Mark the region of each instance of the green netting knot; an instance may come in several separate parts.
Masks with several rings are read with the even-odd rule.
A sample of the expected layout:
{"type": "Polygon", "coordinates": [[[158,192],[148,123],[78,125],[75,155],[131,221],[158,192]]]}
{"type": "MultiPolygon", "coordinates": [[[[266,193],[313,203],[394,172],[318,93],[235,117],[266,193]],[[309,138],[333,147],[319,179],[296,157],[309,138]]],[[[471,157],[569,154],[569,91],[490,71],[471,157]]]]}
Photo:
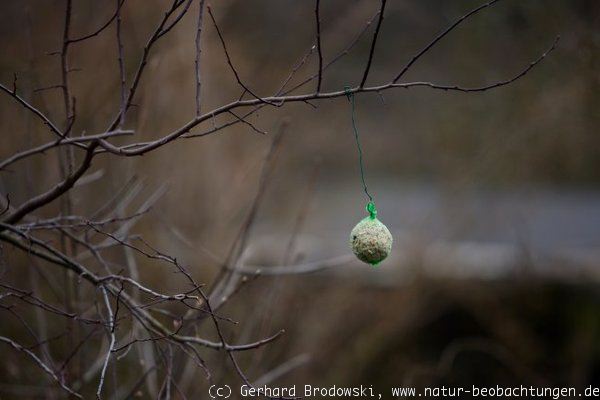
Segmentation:
{"type": "Polygon", "coordinates": [[[376,219],[377,215],[377,210],[375,205],[374,202],[370,201],[371,202],[368,202],[366,206],[366,210],[369,214],[370,219],[376,219]]]}

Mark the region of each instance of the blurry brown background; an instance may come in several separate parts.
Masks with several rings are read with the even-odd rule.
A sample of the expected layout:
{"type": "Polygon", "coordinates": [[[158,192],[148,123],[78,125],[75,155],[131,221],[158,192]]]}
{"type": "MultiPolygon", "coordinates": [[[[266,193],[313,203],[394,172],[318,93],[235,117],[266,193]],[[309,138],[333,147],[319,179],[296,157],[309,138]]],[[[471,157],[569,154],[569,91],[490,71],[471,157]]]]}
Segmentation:
{"type": "MultiPolygon", "coordinates": [[[[282,364],[291,367],[275,383],[374,384],[386,392],[390,385],[541,383],[553,385],[585,385],[600,382],[600,334],[597,281],[600,256],[600,145],[599,3],[593,0],[515,1],[506,0],[470,19],[415,65],[404,79],[476,86],[512,77],[547,49],[558,33],[562,36],[557,49],[530,73],[512,85],[480,94],[449,93],[422,88],[395,90],[357,96],[357,120],[361,131],[368,185],[375,197],[381,217],[396,237],[393,257],[376,269],[352,262],[322,272],[300,276],[259,277],[246,285],[224,310],[241,323],[230,333],[241,342],[286,329],[284,338],[241,359],[249,376],[255,380],[282,364]]],[[[365,212],[347,101],[343,98],[318,102],[316,110],[303,103],[263,109],[250,120],[270,134],[261,135],[241,124],[204,138],[182,139],[142,158],[99,157],[94,169],[102,174],[101,178],[74,191],[75,207],[81,215],[96,209],[133,177],[143,185],[129,212],[162,187],[167,189],[152,210],[133,228],[155,246],[184,262],[202,282],[212,281],[256,193],[258,174],[273,137],[285,119],[290,123],[245,256],[247,265],[280,265],[299,212],[307,211],[294,256],[301,263],[348,253],[347,234],[365,212]],[[316,185],[310,186],[316,168],[316,185]]],[[[227,1],[211,3],[241,77],[261,96],[274,92],[314,41],[314,4],[297,0],[227,1]]],[[[9,84],[16,71],[20,92],[39,108],[58,118],[63,114],[57,89],[34,93],[34,89],[59,83],[59,59],[45,54],[59,49],[62,38],[63,1],[34,0],[0,2],[0,80],[9,84]]],[[[197,8],[157,46],[127,121],[139,140],[157,138],[191,119],[194,113],[194,39],[197,8]]],[[[386,82],[441,29],[478,4],[472,1],[389,1],[369,83],[386,82]]],[[[73,93],[77,99],[76,133],[101,133],[119,107],[117,48],[113,28],[71,51],[73,93]]],[[[326,0],[322,2],[323,51],[326,62],[345,47],[376,11],[379,1],[326,0]]],[[[234,100],[240,94],[213,27],[206,22],[203,40],[203,111],[234,100]]],[[[55,184],[59,168],[53,153],[23,163],[0,175],[0,190],[17,204],[55,184]]],[[[167,1],[129,0],[123,10],[126,73],[130,80],[148,36],[167,5],[167,1]]],[[[0,96],[1,157],[47,140],[47,132],[5,96],[0,96]]],[[[0,398],[44,396],[7,348],[0,348],[0,398]]],[[[324,74],[324,88],[331,90],[359,82],[371,41],[371,30],[349,54],[324,74]]],[[[75,1],[72,28],[75,35],[90,32],[113,13],[115,1],[75,1]]],[[[160,263],[138,259],[143,279],[174,291],[183,281],[160,263]]],[[[237,384],[229,365],[216,354],[207,353],[216,377],[224,383],[237,384]]],[[[188,378],[180,383],[190,393],[205,398],[204,380],[188,378]]],[[[16,256],[7,273],[26,282],[27,270],[16,256]]],[[[315,56],[298,74],[306,77],[316,70],[315,56]]],[[[118,368],[125,377],[136,367],[134,360],[118,368]]],[[[41,214],[53,217],[58,211],[50,205],[41,214]]],[[[11,332],[2,315],[2,330],[11,332]]],[[[203,335],[214,335],[208,324],[203,335]]]]}

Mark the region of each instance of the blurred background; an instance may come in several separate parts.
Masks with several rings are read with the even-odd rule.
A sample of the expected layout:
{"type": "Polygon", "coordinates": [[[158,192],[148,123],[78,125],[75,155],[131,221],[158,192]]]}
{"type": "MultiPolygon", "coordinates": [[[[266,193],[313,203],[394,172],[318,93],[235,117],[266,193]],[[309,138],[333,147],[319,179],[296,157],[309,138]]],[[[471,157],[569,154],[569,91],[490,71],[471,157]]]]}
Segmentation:
{"type": "MultiPolygon", "coordinates": [[[[136,194],[123,213],[133,213],[152,196],[159,200],[130,230],[185,264],[200,282],[212,283],[255,199],[262,167],[276,132],[284,132],[242,259],[247,270],[313,262],[340,256],[337,263],[309,274],[253,274],[221,312],[240,322],[227,330],[232,342],[252,341],[285,328],[287,334],[270,345],[241,356],[240,363],[251,379],[270,384],[373,385],[386,391],[391,386],[531,384],[587,386],[600,383],[600,303],[598,287],[600,255],[600,3],[592,0],[518,1],[505,0],[468,20],[413,66],[403,80],[479,86],[512,77],[541,55],[560,33],[558,48],[523,78],[510,85],[483,93],[456,93],[415,88],[357,95],[357,114],[369,188],[377,204],[379,216],[396,238],[392,256],[375,269],[349,257],[348,233],[365,214],[348,100],[342,98],[263,109],[249,120],[268,134],[261,135],[242,123],[202,138],[181,139],[141,158],[98,157],[89,183],[73,190],[76,213],[88,215],[125,186],[136,186],[136,194]]],[[[224,0],[210,4],[242,80],[262,97],[274,93],[315,41],[314,3],[295,0],[224,0]]],[[[9,85],[16,71],[20,94],[58,120],[63,113],[60,90],[35,90],[60,83],[60,60],[49,54],[61,48],[64,1],[1,1],[0,6],[0,80],[9,85]]],[[[194,117],[194,40],[198,5],[195,1],[188,16],[156,46],[125,126],[136,131],[135,141],[146,141],[168,133],[194,117]]],[[[445,27],[480,3],[472,1],[423,1],[389,0],[369,80],[372,85],[389,82],[409,59],[445,27]]],[[[71,50],[71,80],[78,110],[74,133],[101,133],[119,108],[118,67],[114,27],[71,50]]],[[[347,47],[380,7],[377,0],[323,0],[322,5],[323,56],[326,63],[347,47]]],[[[240,92],[212,25],[206,19],[203,41],[203,112],[237,99],[240,92]]],[[[159,0],[127,0],[122,15],[126,75],[131,80],[149,35],[171,3],[159,0]]],[[[15,205],[51,187],[60,178],[54,152],[18,164],[0,174],[0,189],[15,205]]],[[[6,96],[0,96],[1,158],[48,140],[48,131],[6,96]]],[[[1,346],[0,398],[43,398],[51,394],[31,371],[31,364],[1,346]]],[[[372,26],[351,51],[324,73],[323,90],[337,90],[360,82],[371,42],[372,26]]],[[[88,33],[112,16],[115,1],[75,1],[72,34],[88,33]]],[[[163,264],[141,257],[136,261],[143,280],[167,291],[182,287],[184,280],[163,264]]],[[[23,287],[30,285],[36,270],[14,250],[6,248],[6,274],[23,287]]],[[[201,373],[181,363],[179,384],[186,394],[204,399],[207,385],[201,373]]],[[[225,354],[204,351],[217,382],[239,384],[225,354]]],[[[126,357],[117,368],[125,394],[142,373],[137,357],[126,357]]],[[[314,52],[292,82],[299,82],[317,70],[314,52]]],[[[0,327],[4,334],[19,335],[21,328],[3,314],[0,327]]],[[[213,327],[207,322],[199,328],[202,335],[216,340],[213,327]]],[[[135,392],[137,397],[152,398],[150,382],[135,392]]],[[[58,205],[43,208],[39,216],[52,217],[58,213],[58,205]]],[[[54,354],[68,353],[60,339],[51,344],[54,354]]],[[[110,256],[116,264],[127,255],[116,252],[110,256]]],[[[297,93],[314,91],[313,82],[297,93]]],[[[193,132],[211,128],[208,121],[193,132]]]]}

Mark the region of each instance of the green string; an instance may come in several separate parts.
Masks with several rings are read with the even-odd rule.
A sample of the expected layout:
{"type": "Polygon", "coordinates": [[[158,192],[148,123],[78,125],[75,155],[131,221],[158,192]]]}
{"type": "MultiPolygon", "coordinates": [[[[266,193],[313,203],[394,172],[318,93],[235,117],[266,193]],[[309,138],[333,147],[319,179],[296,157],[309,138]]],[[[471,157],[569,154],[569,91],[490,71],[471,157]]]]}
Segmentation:
{"type": "Polygon", "coordinates": [[[359,132],[356,124],[355,115],[355,98],[354,93],[351,92],[351,87],[347,85],[344,88],[346,96],[348,100],[351,104],[351,117],[353,130],[356,143],[358,151],[360,172],[361,180],[365,194],[366,194],[369,200],[366,209],[369,214],[371,219],[375,219],[377,215],[377,211],[372,197],[369,192],[367,186],[365,179],[363,160],[362,149],[360,142],[359,136],[359,132]]]}

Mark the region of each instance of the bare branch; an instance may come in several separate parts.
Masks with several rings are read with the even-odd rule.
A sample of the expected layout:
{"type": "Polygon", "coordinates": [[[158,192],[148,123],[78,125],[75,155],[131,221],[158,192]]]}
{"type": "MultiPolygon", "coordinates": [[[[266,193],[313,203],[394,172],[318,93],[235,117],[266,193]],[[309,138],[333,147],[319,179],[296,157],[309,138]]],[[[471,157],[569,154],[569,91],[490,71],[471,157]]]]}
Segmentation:
{"type": "Polygon", "coordinates": [[[57,85],[51,85],[39,88],[33,90],[33,93],[38,93],[44,91],[46,91],[56,89],[62,89],[64,85],[60,84],[55,84],[57,85]]]}
{"type": "MultiPolygon", "coordinates": [[[[341,51],[330,61],[324,65],[323,69],[324,71],[336,63],[342,58],[348,54],[356,45],[367,31],[370,26],[379,14],[379,10],[376,14],[369,19],[363,28],[345,48],[341,51]]],[[[289,94],[310,82],[318,77],[318,73],[315,73],[290,89],[282,94],[289,94]]]]}
{"type": "Polygon", "coordinates": [[[120,82],[120,107],[119,126],[121,127],[125,124],[126,102],[126,80],[125,76],[124,53],[122,41],[122,35],[121,6],[124,0],[117,0],[116,21],[116,35],[118,55],[118,59],[120,82]]]}
{"type": "Polygon", "coordinates": [[[89,168],[94,154],[94,150],[98,143],[94,141],[88,147],[84,160],[76,171],[54,187],[48,191],[33,198],[24,203],[3,221],[6,224],[13,224],[21,220],[24,216],[37,209],[53,201],[72,188],[77,181],[89,168]]]}
{"type": "Polygon", "coordinates": [[[21,97],[16,92],[16,86],[14,87],[15,91],[8,89],[5,85],[0,84],[0,90],[6,93],[13,98],[26,109],[31,112],[40,120],[54,133],[58,136],[62,138],[65,136],[63,132],[43,113],[21,97]]]}
{"type": "Polygon", "coordinates": [[[195,43],[196,54],[195,57],[195,68],[196,90],[196,117],[201,116],[201,50],[201,36],[203,24],[203,19],[205,4],[205,0],[199,0],[199,9],[196,32],[195,43]]]}
{"type": "Polygon", "coordinates": [[[318,59],[318,77],[317,82],[316,93],[319,93],[321,90],[323,67],[322,47],[321,40],[320,15],[320,0],[316,0],[315,8],[316,30],[317,45],[318,59]]]}
{"type": "Polygon", "coordinates": [[[54,380],[59,384],[59,386],[70,394],[78,398],[83,398],[80,394],[76,392],[66,385],[64,383],[56,374],[53,370],[49,367],[34,353],[30,350],[22,346],[16,342],[4,336],[0,336],[0,341],[10,345],[16,350],[24,353],[30,357],[38,366],[54,380]]]}
{"type": "Polygon", "coordinates": [[[68,137],[73,121],[74,117],[72,105],[72,98],[70,92],[69,82],[68,78],[69,68],[68,64],[69,38],[71,22],[72,4],[72,0],[66,0],[65,20],[63,34],[63,44],[60,52],[61,64],[61,75],[62,81],[60,85],[63,93],[64,109],[66,119],[65,121],[64,134],[68,137]]]}
{"type": "Polygon", "coordinates": [[[265,135],[268,133],[258,128],[253,124],[243,117],[238,116],[237,114],[232,111],[229,111],[229,114],[233,115],[238,121],[244,124],[249,126],[251,129],[260,134],[265,135]]]}
{"type": "Polygon", "coordinates": [[[287,130],[288,122],[284,121],[272,142],[264,162],[259,179],[258,186],[252,205],[231,246],[222,269],[216,279],[210,297],[212,304],[215,309],[219,309],[228,299],[231,293],[233,293],[238,279],[237,267],[241,266],[239,262],[247,243],[249,234],[265,194],[266,189],[272,177],[283,136],[287,130]]]}
{"type": "Polygon", "coordinates": [[[24,290],[13,287],[4,283],[0,283],[0,286],[8,290],[8,292],[0,296],[0,298],[11,297],[17,298],[26,303],[44,310],[51,313],[88,324],[102,324],[102,321],[95,319],[86,318],[78,314],[72,312],[68,312],[54,306],[48,302],[43,300],[32,293],[24,290]]]}
{"type": "Polygon", "coordinates": [[[386,0],[381,0],[381,4],[379,12],[379,17],[377,25],[374,34],[370,49],[368,61],[359,87],[361,88],[365,85],[370,69],[374,54],[376,44],[379,33],[384,17],[384,13],[386,2],[386,0]]]}
{"type": "MultiPolygon", "coordinates": [[[[146,146],[161,146],[162,144],[158,145],[158,140],[151,142],[141,142],[128,145],[118,148],[106,143],[102,143],[104,149],[112,153],[127,156],[134,156],[143,154],[147,151],[140,152],[135,151],[146,146]]],[[[349,53],[351,49],[355,47],[379,14],[378,12],[370,18],[362,29],[345,48],[338,53],[335,57],[324,66],[323,70],[326,70],[337,62],[349,53]]],[[[194,138],[206,136],[241,122],[236,120],[219,126],[214,126],[210,129],[200,133],[189,133],[190,129],[180,135],[183,138],[194,138]]],[[[277,96],[287,95],[304,86],[313,80],[317,78],[318,74],[316,73],[289,89],[283,92],[286,82],[282,86],[277,92],[277,96]]],[[[267,104],[262,103],[256,106],[240,118],[244,119],[258,111],[267,104]]],[[[297,65],[296,69],[301,67],[310,53],[316,49],[316,44],[310,48],[307,54],[297,65]]],[[[289,81],[295,73],[292,71],[286,80],[289,81]]],[[[206,113],[207,119],[215,117],[210,113],[206,113]]],[[[172,138],[168,138],[164,144],[168,143],[169,141],[177,139],[177,137],[172,138]]],[[[205,117],[200,117],[195,120],[203,119],[205,117]]],[[[204,122],[200,120],[198,123],[204,122]]]]}
{"type": "MultiPolygon", "coordinates": [[[[149,290],[130,278],[116,275],[100,278],[83,266],[57,250],[40,240],[32,237],[27,237],[30,243],[47,250],[43,251],[37,250],[4,233],[0,233],[0,240],[7,242],[24,251],[54,264],[66,267],[75,272],[82,278],[96,286],[102,284],[115,296],[120,293],[121,301],[131,313],[151,331],[158,333],[162,339],[167,339],[183,343],[197,344],[213,349],[224,349],[228,351],[243,351],[262,346],[276,339],[285,332],[281,331],[272,336],[253,343],[240,345],[230,345],[223,341],[216,342],[196,337],[179,335],[178,331],[172,332],[165,327],[161,323],[146,312],[128,295],[115,286],[110,284],[111,280],[131,283],[145,291],[149,290]]],[[[1,227],[7,228],[10,227],[2,223],[1,227]]],[[[211,308],[208,313],[214,316],[211,308]]],[[[193,288],[192,291],[196,291],[200,288],[193,288]]],[[[13,228],[9,230],[18,232],[13,228]]]]}
{"type": "MultiPolygon", "coordinates": [[[[170,24],[165,27],[159,32],[158,37],[159,38],[165,35],[175,27],[185,15],[189,9],[192,3],[192,0],[186,0],[187,2],[180,13],[176,16],[170,24]]],[[[178,1],[176,0],[174,4],[173,11],[177,10],[183,3],[183,1],[178,1]]],[[[170,13],[172,16],[172,12],[170,13]]]]}
{"type": "Polygon", "coordinates": [[[216,21],[213,14],[210,6],[208,6],[207,9],[217,33],[219,38],[227,60],[227,62],[235,77],[239,85],[247,92],[251,94],[254,98],[263,103],[266,103],[272,105],[277,105],[273,102],[265,100],[257,95],[246,85],[242,81],[237,71],[232,62],[224,39],[216,21]]]}
{"type": "MultiPolygon", "coordinates": [[[[282,84],[276,95],[289,94],[307,84],[318,77],[318,73],[316,73],[297,84],[290,89],[284,92],[285,88],[297,72],[306,62],[316,48],[316,44],[311,47],[294,67],[282,84]]],[[[344,49],[337,54],[331,61],[324,65],[323,70],[326,70],[350,52],[350,51],[359,41],[379,14],[378,11],[374,16],[369,19],[363,28],[344,49]]],[[[235,120],[199,133],[191,133],[182,135],[181,138],[195,138],[209,135],[217,131],[224,129],[241,122],[240,120],[235,120]]],[[[260,104],[249,111],[241,117],[243,120],[260,110],[266,104],[260,104]]],[[[145,145],[149,143],[139,143],[131,147],[137,147],[145,145]]]]}
{"type": "Polygon", "coordinates": [[[99,400],[101,397],[101,393],[104,382],[106,370],[110,359],[111,354],[115,345],[116,340],[115,333],[115,324],[116,314],[113,315],[112,308],[109,301],[107,291],[105,287],[101,285],[101,289],[105,306],[107,310],[107,318],[109,341],[109,345],[103,365],[101,371],[101,373],[96,393],[96,396],[99,400]]]}
{"type": "MultiPolygon", "coordinates": [[[[169,32],[176,24],[172,24],[167,27],[166,26],[169,19],[177,10],[182,3],[178,0],[174,0],[172,6],[164,15],[161,21],[155,29],[145,45],[141,59],[127,95],[127,99],[125,107],[125,113],[132,105],[133,99],[145,70],[151,51],[158,40],[169,32]]],[[[121,109],[119,111],[107,130],[108,131],[115,130],[121,119],[121,109]]],[[[178,22],[185,13],[184,11],[176,20],[178,22]]],[[[106,141],[102,140],[101,145],[103,146],[108,145],[106,141]]],[[[189,5],[183,10],[187,11],[189,5]]]]}
{"type": "MultiPolygon", "coordinates": [[[[526,74],[541,61],[555,48],[555,44],[539,58],[529,64],[527,68],[514,77],[506,80],[487,85],[476,87],[463,87],[456,85],[447,85],[428,82],[418,82],[396,83],[390,82],[376,86],[362,87],[356,87],[345,90],[297,95],[284,95],[274,96],[258,99],[238,100],[225,105],[192,120],[178,129],[156,140],[128,148],[122,147],[116,147],[109,144],[103,148],[112,153],[125,156],[136,156],[141,155],[166,144],[189,132],[193,128],[203,122],[210,119],[215,115],[219,115],[241,107],[256,106],[266,102],[274,103],[280,105],[293,102],[302,102],[343,97],[349,94],[373,92],[377,93],[396,88],[427,87],[438,90],[466,92],[482,92],[507,85],[517,80],[526,74]]],[[[197,136],[204,136],[221,130],[212,128],[209,132],[197,136]]]]}
{"type": "Polygon", "coordinates": [[[69,39],[69,43],[75,43],[83,41],[91,38],[98,35],[110,26],[110,25],[117,17],[122,7],[126,0],[121,0],[118,4],[115,13],[103,24],[97,29],[91,33],[74,39],[69,39]]]}
{"type": "Polygon", "coordinates": [[[308,59],[312,54],[316,48],[316,45],[312,45],[309,49],[296,65],[293,67],[286,79],[285,79],[277,93],[277,94],[281,94],[284,90],[287,85],[291,80],[300,68],[302,68],[305,64],[308,59]]]}
{"type": "Polygon", "coordinates": [[[404,67],[397,76],[393,79],[392,83],[397,83],[400,79],[410,68],[418,59],[426,53],[435,45],[454,29],[464,21],[475,14],[482,10],[495,4],[498,0],[492,0],[472,10],[458,19],[451,25],[442,32],[437,36],[426,46],[415,55],[404,67]]]}
{"type": "Polygon", "coordinates": [[[78,145],[100,139],[107,139],[118,136],[130,135],[135,132],[131,130],[115,130],[117,131],[107,132],[99,134],[76,137],[65,137],[15,154],[12,156],[0,162],[0,170],[4,170],[8,166],[21,159],[34,155],[43,153],[48,150],[54,148],[65,145],[72,144],[78,145]]]}

